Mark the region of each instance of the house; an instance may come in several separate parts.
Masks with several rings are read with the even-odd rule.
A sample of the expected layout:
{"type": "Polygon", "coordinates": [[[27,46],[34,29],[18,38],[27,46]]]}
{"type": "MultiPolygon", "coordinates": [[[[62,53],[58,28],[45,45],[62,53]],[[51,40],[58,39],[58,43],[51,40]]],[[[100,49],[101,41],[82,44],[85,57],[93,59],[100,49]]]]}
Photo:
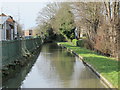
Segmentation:
{"type": "Polygon", "coordinates": [[[32,36],[33,35],[33,31],[31,30],[24,30],[24,36],[32,36]]]}
{"type": "Polygon", "coordinates": [[[24,30],[24,36],[27,40],[28,39],[33,37],[33,30],[29,29],[31,30],[24,30]]]}
{"type": "Polygon", "coordinates": [[[17,23],[13,18],[13,17],[5,15],[3,12],[0,16],[0,41],[13,40],[17,38],[17,23]]]}

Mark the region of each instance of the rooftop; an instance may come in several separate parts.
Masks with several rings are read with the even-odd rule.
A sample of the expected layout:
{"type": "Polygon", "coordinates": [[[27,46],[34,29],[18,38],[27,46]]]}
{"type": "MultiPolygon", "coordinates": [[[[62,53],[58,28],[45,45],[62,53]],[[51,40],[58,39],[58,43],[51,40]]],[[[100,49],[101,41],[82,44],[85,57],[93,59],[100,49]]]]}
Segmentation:
{"type": "Polygon", "coordinates": [[[1,14],[0,15],[1,16],[8,16],[3,13],[1,14]]]}
{"type": "Polygon", "coordinates": [[[10,22],[14,22],[14,21],[11,16],[8,16],[3,13],[1,14],[0,15],[0,24],[2,24],[6,21],[10,22]]]}

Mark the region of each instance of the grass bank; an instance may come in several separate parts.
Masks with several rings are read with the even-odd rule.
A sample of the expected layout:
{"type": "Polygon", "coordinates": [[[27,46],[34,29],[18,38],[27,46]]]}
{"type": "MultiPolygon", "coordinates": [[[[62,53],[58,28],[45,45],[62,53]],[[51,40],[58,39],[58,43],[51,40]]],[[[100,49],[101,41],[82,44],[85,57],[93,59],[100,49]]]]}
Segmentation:
{"type": "Polygon", "coordinates": [[[69,42],[60,42],[57,44],[60,44],[68,48],[69,49],[73,50],[74,52],[83,57],[84,61],[88,63],[93,67],[105,78],[115,87],[118,88],[119,84],[118,81],[119,81],[118,77],[119,79],[118,75],[119,77],[118,73],[120,73],[119,69],[118,68],[118,61],[117,61],[113,58],[108,57],[100,55],[93,51],[83,48],[76,46],[69,42]]]}

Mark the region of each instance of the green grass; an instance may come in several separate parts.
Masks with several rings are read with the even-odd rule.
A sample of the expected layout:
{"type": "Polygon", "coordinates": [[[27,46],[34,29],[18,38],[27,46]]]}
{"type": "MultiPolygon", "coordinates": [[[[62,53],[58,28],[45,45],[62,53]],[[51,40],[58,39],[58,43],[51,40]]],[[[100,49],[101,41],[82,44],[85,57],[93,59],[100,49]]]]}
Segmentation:
{"type": "Polygon", "coordinates": [[[72,50],[78,54],[79,55],[83,57],[84,58],[84,62],[85,61],[91,65],[103,76],[115,87],[118,88],[118,73],[120,73],[119,69],[118,68],[118,61],[117,61],[113,58],[108,57],[100,55],[93,51],[83,48],[75,46],[71,43],[67,42],[61,42],[57,44],[61,44],[66,47],[72,50]]]}

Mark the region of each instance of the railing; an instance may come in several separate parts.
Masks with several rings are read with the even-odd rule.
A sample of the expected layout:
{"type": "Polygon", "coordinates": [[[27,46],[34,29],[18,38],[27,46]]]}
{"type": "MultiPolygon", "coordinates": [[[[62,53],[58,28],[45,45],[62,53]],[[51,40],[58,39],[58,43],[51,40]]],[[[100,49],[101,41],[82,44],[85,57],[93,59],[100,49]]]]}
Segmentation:
{"type": "MultiPolygon", "coordinates": [[[[39,46],[41,45],[41,39],[39,38],[36,38],[32,39],[20,40],[6,41],[1,41],[0,44],[0,59],[3,59],[1,60],[0,61],[2,61],[2,66],[4,66],[10,63],[11,63],[18,58],[27,54],[29,54],[39,46]]],[[[1,66],[0,64],[0,68],[1,70],[1,66]]]]}

